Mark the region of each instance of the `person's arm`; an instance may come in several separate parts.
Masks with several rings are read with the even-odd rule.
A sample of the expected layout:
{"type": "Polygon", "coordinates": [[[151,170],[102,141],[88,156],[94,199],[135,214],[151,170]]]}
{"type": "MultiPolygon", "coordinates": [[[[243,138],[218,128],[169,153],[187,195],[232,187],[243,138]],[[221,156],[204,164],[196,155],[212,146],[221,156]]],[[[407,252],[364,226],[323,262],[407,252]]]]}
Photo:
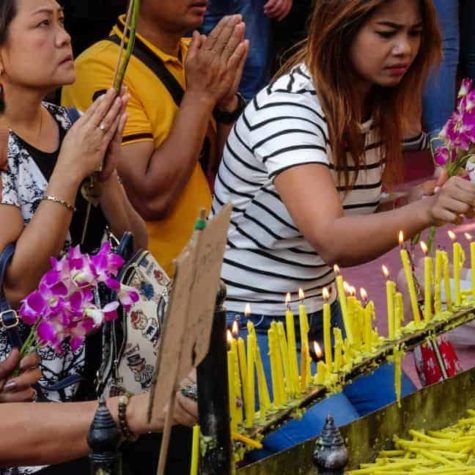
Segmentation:
{"type": "MultiPolygon", "coordinates": [[[[124,145],[119,171],[132,203],[144,218],[149,220],[164,218],[171,212],[188,181],[198,161],[214,107],[234,88],[238,71],[242,70],[243,58],[247,55],[248,43],[243,39],[244,25],[238,15],[224,18],[207,38],[195,32],[186,60],[186,68],[187,88],[172,128],[166,140],[156,149],[151,141],[124,145]]],[[[227,133],[224,128],[219,133],[221,137],[227,133]]]]}
{"type": "MultiPolygon", "coordinates": [[[[0,415],[2,422],[2,436],[0,436],[0,465],[5,466],[56,464],[72,460],[88,455],[89,450],[86,439],[95,413],[97,409],[97,401],[74,403],[16,403],[0,405],[0,415]]],[[[127,407],[127,420],[130,430],[136,435],[141,435],[150,432],[158,432],[162,430],[164,425],[164,415],[156,420],[150,426],[146,421],[146,415],[149,397],[148,393],[132,396],[127,407]]],[[[177,393],[176,404],[174,414],[174,424],[193,425],[197,419],[197,408],[194,402],[177,393]]],[[[118,423],[118,398],[107,399],[107,405],[117,425],[118,423]]]]}
{"type": "MultiPolygon", "coordinates": [[[[11,242],[16,242],[15,253],[6,274],[5,293],[11,305],[15,305],[36,287],[41,277],[49,267],[50,256],[56,256],[62,249],[70,225],[72,214],[71,210],[57,202],[42,200],[28,225],[24,227],[19,209],[10,205],[0,204],[0,222],[10,224],[0,227],[0,250],[11,242]]],[[[56,165],[45,194],[71,204],[75,202],[77,191],[82,180],[99,168],[107,148],[115,132],[113,124],[121,109],[120,99],[115,99],[115,94],[111,90],[103,100],[95,102],[91,107],[74,125],[64,139],[56,165]],[[105,133],[98,128],[101,122],[106,124],[105,133]]]]}
{"type": "Polygon", "coordinates": [[[355,216],[345,216],[333,178],[327,166],[316,164],[309,164],[291,168],[284,171],[275,178],[275,186],[295,223],[308,241],[328,265],[350,266],[360,264],[376,258],[397,245],[398,234],[401,229],[405,237],[410,238],[428,226],[457,221],[460,214],[470,213],[475,204],[475,185],[455,176],[447,181],[435,195],[416,201],[398,209],[369,215],[355,216]]]}

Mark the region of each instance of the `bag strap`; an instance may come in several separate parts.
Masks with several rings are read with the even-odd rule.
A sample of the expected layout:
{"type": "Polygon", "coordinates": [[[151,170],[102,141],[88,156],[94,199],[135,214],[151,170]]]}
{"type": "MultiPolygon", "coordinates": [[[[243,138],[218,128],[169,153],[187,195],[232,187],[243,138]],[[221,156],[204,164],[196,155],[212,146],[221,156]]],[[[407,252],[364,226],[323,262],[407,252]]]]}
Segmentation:
{"type": "Polygon", "coordinates": [[[70,108],[66,108],[66,112],[72,124],[74,124],[81,116],[80,112],[76,108],[72,107],[70,108]]]}
{"type": "MultiPolygon", "coordinates": [[[[182,101],[185,91],[181,85],[170,71],[166,67],[162,60],[139,38],[136,38],[133,53],[133,55],[148,67],[164,85],[172,97],[176,105],[179,107],[182,101]]],[[[120,46],[121,44],[121,39],[116,35],[112,35],[106,39],[120,46]]]]}
{"type": "Polygon", "coordinates": [[[19,319],[16,311],[11,308],[4,293],[4,283],[6,271],[15,251],[15,244],[11,243],[10,242],[0,254],[0,324],[6,331],[8,340],[11,346],[19,348],[22,346],[22,341],[18,327],[19,323],[19,319]]]}

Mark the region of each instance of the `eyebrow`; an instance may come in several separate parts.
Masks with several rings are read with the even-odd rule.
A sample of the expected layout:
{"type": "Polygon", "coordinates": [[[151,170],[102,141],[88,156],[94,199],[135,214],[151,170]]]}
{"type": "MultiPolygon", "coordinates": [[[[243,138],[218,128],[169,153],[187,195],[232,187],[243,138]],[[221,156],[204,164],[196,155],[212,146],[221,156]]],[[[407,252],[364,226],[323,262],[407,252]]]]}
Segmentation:
{"type": "MultiPolygon", "coordinates": [[[[400,24],[389,21],[381,20],[383,21],[378,21],[377,24],[381,26],[386,26],[397,29],[403,28],[405,25],[400,24]]],[[[423,23],[422,21],[418,23],[411,26],[411,28],[416,28],[423,27],[423,23]]]]}
{"type": "Polygon", "coordinates": [[[56,12],[60,13],[64,13],[64,9],[63,7],[59,7],[55,9],[48,7],[40,7],[39,9],[33,12],[33,14],[38,15],[36,14],[47,13],[52,14],[56,12]]]}

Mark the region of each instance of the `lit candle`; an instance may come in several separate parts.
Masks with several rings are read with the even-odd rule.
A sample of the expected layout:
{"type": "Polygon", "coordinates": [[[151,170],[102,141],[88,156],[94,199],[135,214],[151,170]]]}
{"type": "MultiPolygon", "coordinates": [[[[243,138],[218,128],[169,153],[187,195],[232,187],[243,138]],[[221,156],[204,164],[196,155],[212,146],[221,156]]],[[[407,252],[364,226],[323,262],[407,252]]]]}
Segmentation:
{"type": "Polygon", "coordinates": [[[374,303],[371,301],[368,302],[368,296],[366,291],[364,288],[360,288],[360,293],[364,307],[364,321],[363,325],[364,329],[363,334],[363,340],[365,351],[372,352],[372,323],[374,312],[374,303]]]}
{"type": "Polygon", "coordinates": [[[340,269],[339,269],[338,265],[334,265],[334,270],[336,277],[336,283],[339,301],[341,309],[347,339],[352,343],[353,339],[352,331],[349,320],[348,313],[346,295],[344,289],[343,277],[340,273],[340,269]]]}
{"type": "Polygon", "coordinates": [[[448,230],[448,234],[453,243],[453,265],[454,287],[454,302],[456,306],[460,306],[462,301],[461,296],[461,289],[460,284],[461,270],[463,263],[465,259],[464,252],[460,243],[456,241],[456,236],[454,232],[448,230]]]}
{"type": "Polygon", "coordinates": [[[434,296],[434,310],[436,315],[440,314],[442,310],[441,301],[441,284],[443,276],[443,255],[440,250],[436,250],[435,261],[435,273],[434,296]]]}
{"type": "Polygon", "coordinates": [[[317,372],[315,382],[318,385],[324,385],[326,381],[327,375],[327,368],[325,362],[321,360],[322,356],[322,351],[318,343],[316,341],[313,343],[314,347],[314,353],[317,359],[317,372]]]}
{"type": "Polygon", "coordinates": [[[193,425],[192,448],[192,459],[191,464],[190,475],[198,475],[199,461],[199,457],[200,435],[200,425],[193,425]]]}
{"type": "Polygon", "coordinates": [[[432,258],[428,254],[428,249],[425,243],[421,240],[420,245],[425,257],[424,258],[424,319],[426,323],[430,321],[432,317],[432,258]]]}
{"type": "Polygon", "coordinates": [[[308,387],[311,368],[311,359],[309,353],[309,345],[308,341],[309,325],[307,311],[304,302],[305,295],[302,289],[299,289],[299,298],[300,302],[299,307],[299,321],[300,327],[301,349],[301,389],[304,390],[308,387]]]}
{"type": "Polygon", "coordinates": [[[441,251],[442,255],[443,270],[444,280],[444,289],[445,293],[446,305],[447,310],[451,311],[452,309],[451,286],[450,282],[449,263],[449,259],[448,255],[446,251],[441,251]]]}
{"type": "Polygon", "coordinates": [[[236,347],[236,343],[229,330],[227,332],[227,337],[229,349],[227,352],[228,383],[229,397],[229,401],[230,417],[232,431],[237,429],[237,395],[235,378],[236,372],[235,364],[234,351],[236,347]]]}
{"type": "Polygon", "coordinates": [[[357,316],[357,300],[355,296],[356,293],[355,288],[349,285],[345,281],[345,285],[347,290],[347,312],[348,316],[347,320],[347,324],[345,324],[345,330],[351,332],[351,339],[349,338],[347,332],[347,339],[350,344],[355,350],[359,350],[359,339],[356,331],[355,331],[357,316]]]}
{"type": "Polygon", "coordinates": [[[299,378],[298,361],[297,351],[296,344],[295,327],[294,316],[292,311],[290,307],[290,302],[291,298],[290,293],[287,293],[285,301],[286,305],[285,320],[286,318],[286,328],[288,348],[290,371],[290,375],[292,391],[292,394],[295,395],[299,393],[299,386],[298,382],[299,378]]]}
{"type": "Polygon", "coordinates": [[[323,298],[324,302],[323,307],[324,346],[325,361],[328,370],[331,371],[332,369],[332,357],[331,334],[331,314],[329,301],[330,295],[328,290],[325,286],[323,289],[323,298]]]}
{"type": "Polygon", "coordinates": [[[388,339],[395,339],[395,322],[394,299],[396,288],[396,286],[394,282],[390,280],[390,276],[388,268],[383,264],[382,269],[383,274],[386,278],[386,289],[387,309],[388,331],[388,339]]]}
{"type": "Polygon", "coordinates": [[[343,349],[343,342],[342,333],[340,328],[334,327],[333,330],[335,346],[334,352],[335,356],[334,357],[333,368],[334,372],[340,372],[343,365],[342,355],[343,349]]]}
{"type": "Polygon", "coordinates": [[[400,251],[401,261],[402,259],[403,268],[408,288],[410,299],[413,318],[416,324],[420,323],[420,313],[419,309],[415,284],[413,277],[412,268],[407,250],[404,246],[404,238],[401,230],[399,234],[400,251]]]}
{"type": "Polygon", "coordinates": [[[464,234],[466,238],[470,243],[470,248],[471,270],[471,287],[472,299],[474,299],[475,301],[475,242],[472,241],[472,236],[468,233],[464,233],[464,234]]]}
{"type": "Polygon", "coordinates": [[[248,320],[247,325],[248,332],[247,341],[247,398],[245,398],[246,426],[251,427],[253,426],[255,414],[255,362],[256,348],[257,346],[254,326],[252,322],[248,320]]]}

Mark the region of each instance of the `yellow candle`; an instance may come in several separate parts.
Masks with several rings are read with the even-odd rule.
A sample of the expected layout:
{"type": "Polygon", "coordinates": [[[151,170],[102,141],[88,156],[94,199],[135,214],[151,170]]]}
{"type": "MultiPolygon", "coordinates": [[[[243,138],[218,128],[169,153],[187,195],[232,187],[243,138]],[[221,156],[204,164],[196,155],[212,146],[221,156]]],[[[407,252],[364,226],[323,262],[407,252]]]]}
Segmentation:
{"type": "Polygon", "coordinates": [[[389,278],[389,272],[386,266],[382,265],[382,271],[386,278],[386,292],[387,310],[388,332],[388,339],[395,339],[395,314],[394,303],[396,288],[395,282],[391,281],[389,278]]]}
{"type": "Polygon", "coordinates": [[[195,425],[193,426],[192,449],[192,459],[191,464],[190,475],[198,475],[199,461],[199,457],[200,435],[200,425],[195,425]]]}
{"type": "Polygon", "coordinates": [[[357,309],[357,301],[355,295],[349,295],[347,298],[347,312],[348,316],[347,321],[345,324],[345,328],[348,342],[352,345],[355,350],[359,350],[359,341],[356,337],[356,332],[354,332],[354,328],[355,324],[357,309]],[[349,338],[349,330],[351,334],[351,338],[349,338]]]}
{"type": "Polygon", "coordinates": [[[404,320],[404,308],[403,297],[402,293],[396,291],[395,296],[395,336],[398,337],[401,335],[401,326],[404,320]]]}
{"type": "Polygon", "coordinates": [[[343,346],[343,342],[342,333],[340,329],[335,327],[333,330],[335,346],[334,354],[335,352],[333,367],[334,372],[338,372],[341,370],[343,363],[342,358],[343,346]]]}
{"type": "Polygon", "coordinates": [[[246,353],[244,341],[242,337],[237,338],[237,349],[239,364],[240,375],[242,384],[242,392],[244,402],[247,397],[247,372],[246,353]]]}
{"type": "Polygon", "coordinates": [[[256,341],[254,326],[252,322],[248,320],[247,327],[248,330],[247,343],[247,398],[245,398],[246,426],[251,428],[254,422],[255,410],[255,376],[254,369],[255,367],[256,341]]]}
{"type": "Polygon", "coordinates": [[[317,364],[317,369],[316,384],[319,385],[324,385],[326,380],[327,374],[327,368],[324,362],[320,360],[317,364]]]}
{"type": "Polygon", "coordinates": [[[401,353],[400,351],[396,349],[394,353],[395,367],[395,380],[394,382],[395,386],[395,390],[396,400],[399,408],[400,406],[401,408],[401,390],[402,378],[401,357],[401,353]]]}
{"type": "Polygon", "coordinates": [[[451,311],[452,309],[451,286],[450,282],[449,261],[448,255],[446,251],[441,251],[442,255],[443,268],[444,282],[444,286],[446,305],[447,310],[451,311]]]}
{"type": "Polygon", "coordinates": [[[257,371],[258,389],[258,393],[260,409],[259,409],[261,419],[265,418],[265,414],[269,409],[271,404],[270,399],[267,383],[267,381],[264,370],[259,346],[256,344],[256,363],[257,371]]]}
{"type": "Polygon", "coordinates": [[[311,359],[308,351],[309,345],[308,341],[309,325],[307,312],[306,307],[304,303],[304,293],[302,289],[299,289],[299,300],[300,298],[299,311],[300,337],[301,341],[301,388],[303,389],[308,387],[308,378],[310,374],[311,370],[311,359]],[[304,352],[304,345],[308,349],[304,352]],[[305,373],[305,379],[304,376],[304,371],[305,373]]]}
{"type": "Polygon", "coordinates": [[[233,353],[232,342],[236,342],[228,332],[228,343],[231,347],[227,352],[227,358],[228,380],[229,402],[229,406],[231,426],[231,430],[236,430],[237,426],[237,398],[238,396],[236,391],[235,374],[236,374],[235,361],[233,353]]]}
{"type": "Polygon", "coordinates": [[[323,318],[324,340],[324,352],[326,365],[328,370],[332,372],[332,357],[331,334],[331,315],[330,304],[328,303],[329,297],[329,292],[327,288],[323,288],[323,297],[324,301],[323,308],[323,318]]]}
{"type": "Polygon", "coordinates": [[[455,241],[453,244],[453,261],[454,277],[455,299],[455,305],[460,306],[462,302],[461,297],[461,286],[460,288],[461,270],[465,259],[464,252],[460,243],[455,241]]]}
{"type": "Polygon", "coordinates": [[[288,293],[286,297],[286,310],[285,314],[286,326],[287,339],[289,359],[292,394],[295,395],[299,393],[299,379],[298,360],[296,344],[295,327],[294,315],[290,308],[290,293],[288,293]]]}
{"type": "Polygon", "coordinates": [[[281,356],[284,370],[285,382],[285,388],[286,396],[292,394],[292,386],[290,372],[290,367],[288,347],[287,341],[283,324],[282,322],[277,322],[276,325],[277,332],[281,356]]]}
{"type": "Polygon", "coordinates": [[[435,272],[434,295],[434,310],[436,315],[440,314],[442,310],[441,301],[441,285],[443,274],[443,256],[441,250],[436,250],[435,263],[435,272]]]}
{"type": "Polygon", "coordinates": [[[344,289],[344,284],[342,274],[341,276],[339,268],[336,264],[334,267],[334,271],[336,275],[336,283],[339,301],[341,309],[344,324],[347,338],[351,342],[353,342],[353,336],[351,326],[349,321],[347,304],[346,295],[344,289]]]}
{"type": "Polygon", "coordinates": [[[364,335],[364,339],[365,347],[366,351],[371,352],[373,347],[372,323],[374,312],[374,305],[373,301],[369,301],[365,308],[365,314],[364,335]]]}
{"type": "Polygon", "coordinates": [[[276,408],[280,407],[284,402],[283,395],[283,383],[282,368],[279,357],[280,351],[278,344],[277,332],[275,326],[275,322],[273,322],[268,332],[269,358],[270,362],[273,397],[273,403],[276,408]]]}
{"type": "Polygon", "coordinates": [[[424,320],[426,323],[430,321],[432,317],[432,279],[433,281],[432,272],[433,274],[432,258],[427,255],[428,249],[425,243],[421,241],[420,245],[422,250],[425,255],[424,260],[424,320]]]}
{"type": "Polygon", "coordinates": [[[410,298],[412,313],[414,321],[416,324],[420,323],[420,313],[418,303],[416,290],[412,272],[412,268],[410,262],[408,253],[406,249],[402,248],[400,251],[401,261],[402,259],[403,268],[407,284],[410,298]]]}

